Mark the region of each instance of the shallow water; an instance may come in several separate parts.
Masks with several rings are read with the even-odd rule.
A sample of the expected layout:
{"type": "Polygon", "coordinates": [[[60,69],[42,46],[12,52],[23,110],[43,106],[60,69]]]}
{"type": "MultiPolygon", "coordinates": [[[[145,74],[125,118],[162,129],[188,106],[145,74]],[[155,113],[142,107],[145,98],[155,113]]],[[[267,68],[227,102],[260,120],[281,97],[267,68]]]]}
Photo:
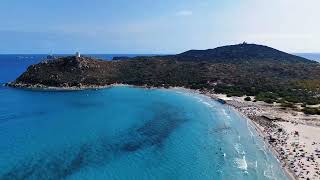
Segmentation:
{"type": "MultiPolygon", "coordinates": [[[[266,148],[251,126],[238,114],[227,107],[205,97],[182,91],[162,90],[149,90],[136,88],[122,87],[111,88],[97,91],[90,90],[86,91],[63,92],[33,91],[14,89],[0,86],[0,179],[132,179],[268,179],[287,179],[276,160],[266,148]]],[[[30,65],[39,62],[46,55],[0,55],[0,83],[12,81],[30,65]]],[[[113,55],[100,55],[101,58],[111,59],[113,55]]]]}
{"type": "Polygon", "coordinates": [[[157,89],[151,90],[126,87],[116,87],[96,91],[94,90],[66,92],[34,91],[22,90],[0,87],[0,179],[148,179],[238,179],[287,179],[277,161],[267,149],[261,139],[247,121],[231,109],[219,103],[201,95],[196,95],[183,91],[157,89]]]}

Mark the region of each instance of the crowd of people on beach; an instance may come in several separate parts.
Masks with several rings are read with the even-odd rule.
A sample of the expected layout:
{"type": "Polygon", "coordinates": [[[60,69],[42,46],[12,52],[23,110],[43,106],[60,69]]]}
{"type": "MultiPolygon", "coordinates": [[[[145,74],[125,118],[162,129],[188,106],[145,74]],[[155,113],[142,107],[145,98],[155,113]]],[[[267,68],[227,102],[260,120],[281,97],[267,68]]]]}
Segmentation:
{"type": "Polygon", "coordinates": [[[289,175],[295,179],[316,180],[320,180],[320,141],[313,139],[312,143],[306,141],[301,138],[301,132],[305,131],[298,128],[298,124],[310,124],[317,127],[320,123],[309,117],[298,117],[296,111],[294,115],[293,112],[289,110],[284,110],[274,105],[257,103],[251,101],[247,102],[241,97],[225,97],[222,95],[212,94],[208,92],[205,92],[206,95],[214,99],[221,100],[226,104],[234,108],[246,117],[252,120],[256,126],[257,131],[260,131],[266,142],[274,152],[280,162],[289,175]],[[289,123],[294,127],[295,131],[294,131],[280,123],[289,123]]]}
{"type": "MultiPolygon", "coordinates": [[[[305,147],[306,147],[305,143],[299,141],[299,132],[297,131],[289,133],[285,132],[281,127],[278,127],[278,131],[273,128],[265,128],[265,133],[269,134],[268,139],[270,144],[278,153],[279,159],[283,162],[283,166],[288,167],[293,174],[299,179],[320,179],[320,173],[319,169],[320,165],[316,160],[316,158],[320,158],[320,153],[316,152],[318,151],[312,152],[308,152],[305,147]]],[[[319,146],[320,143],[313,142],[313,146],[319,146]]]]}
{"type": "MultiPolygon", "coordinates": [[[[281,121],[289,122],[282,119],[272,119],[265,115],[264,111],[261,107],[257,106],[241,101],[229,100],[227,104],[235,108],[244,115],[249,118],[260,127],[263,132],[265,140],[271,147],[275,152],[282,164],[285,169],[292,175],[297,179],[316,180],[320,179],[320,162],[319,164],[320,156],[320,149],[316,149],[315,152],[308,152],[305,147],[306,145],[298,140],[300,135],[299,131],[295,131],[290,133],[286,132],[285,128],[282,127],[276,122],[281,121]]],[[[320,147],[320,142],[313,142],[311,146],[320,147]]]]}

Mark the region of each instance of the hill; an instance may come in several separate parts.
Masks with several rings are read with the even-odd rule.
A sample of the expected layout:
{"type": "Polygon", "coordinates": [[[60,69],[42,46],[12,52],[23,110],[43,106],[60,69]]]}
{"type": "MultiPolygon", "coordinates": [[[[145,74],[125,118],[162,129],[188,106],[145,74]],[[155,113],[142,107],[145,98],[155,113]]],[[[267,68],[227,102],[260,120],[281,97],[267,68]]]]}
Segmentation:
{"type": "Polygon", "coordinates": [[[298,56],[283,52],[273,48],[266,46],[254,44],[241,43],[243,44],[232,45],[219,47],[213,49],[201,50],[191,50],[175,55],[160,56],[138,57],[131,58],[125,57],[115,57],[114,60],[127,60],[132,59],[139,60],[143,59],[164,60],[189,61],[198,62],[225,63],[230,63],[234,64],[245,63],[249,62],[252,63],[266,62],[281,63],[309,63],[313,64],[318,62],[311,60],[298,56]]]}
{"type": "Polygon", "coordinates": [[[213,49],[203,50],[192,50],[176,55],[176,59],[183,61],[192,61],[196,60],[201,61],[207,61],[225,63],[241,63],[245,61],[256,61],[254,62],[263,61],[271,61],[281,63],[314,63],[316,62],[301,57],[290,54],[271,48],[267,46],[252,44],[248,44],[244,43],[242,44],[233,45],[218,47],[213,49]]]}
{"type": "Polygon", "coordinates": [[[119,83],[143,86],[165,87],[174,86],[181,86],[194,89],[198,89],[231,95],[233,96],[252,95],[257,97],[257,100],[262,100],[268,102],[295,103],[316,104],[320,103],[320,67],[319,63],[286,53],[264,46],[248,44],[242,44],[240,45],[226,46],[209,50],[199,51],[192,50],[181,54],[168,56],[161,56],[139,57],[113,61],[104,61],[95,59],[88,57],[65,57],[54,60],[46,61],[32,66],[13,82],[7,85],[14,87],[44,87],[48,86],[69,88],[74,87],[82,88],[109,85],[115,83],[119,83]]]}

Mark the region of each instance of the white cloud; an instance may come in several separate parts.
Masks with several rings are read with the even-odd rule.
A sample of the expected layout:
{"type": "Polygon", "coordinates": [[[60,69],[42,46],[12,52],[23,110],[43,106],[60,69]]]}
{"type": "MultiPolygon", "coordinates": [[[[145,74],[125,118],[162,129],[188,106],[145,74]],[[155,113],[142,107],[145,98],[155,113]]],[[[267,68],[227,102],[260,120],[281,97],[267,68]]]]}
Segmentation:
{"type": "Polygon", "coordinates": [[[193,12],[189,10],[183,10],[179,11],[175,14],[178,16],[189,16],[193,14],[193,12]]]}

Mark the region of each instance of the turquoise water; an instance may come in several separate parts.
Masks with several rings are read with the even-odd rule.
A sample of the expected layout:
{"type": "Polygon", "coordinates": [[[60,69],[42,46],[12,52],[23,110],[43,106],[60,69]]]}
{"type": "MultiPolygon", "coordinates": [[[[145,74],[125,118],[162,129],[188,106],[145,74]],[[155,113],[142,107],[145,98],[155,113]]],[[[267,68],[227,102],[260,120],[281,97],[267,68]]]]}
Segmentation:
{"type": "MultiPolygon", "coordinates": [[[[183,91],[165,90],[149,90],[136,88],[120,87],[105,89],[97,91],[92,90],[84,91],[64,92],[34,91],[14,89],[0,86],[0,179],[120,179],[144,179],[148,180],[157,179],[218,179],[287,179],[277,161],[267,149],[248,122],[231,109],[203,96],[191,94],[183,91]]],[[[39,62],[45,55],[0,55],[0,84],[13,80],[30,65],[39,62]]],[[[101,58],[111,59],[113,55],[101,55],[101,58]]]]}
{"type": "Polygon", "coordinates": [[[197,179],[201,180],[210,179],[246,179],[287,179],[277,161],[265,147],[263,142],[247,121],[231,109],[208,98],[200,95],[194,95],[184,91],[157,89],[153,90],[125,87],[116,87],[96,91],[94,90],[67,92],[32,91],[0,87],[0,179],[144,179],[148,180],[157,179],[165,180],[170,179],[197,179]]]}

